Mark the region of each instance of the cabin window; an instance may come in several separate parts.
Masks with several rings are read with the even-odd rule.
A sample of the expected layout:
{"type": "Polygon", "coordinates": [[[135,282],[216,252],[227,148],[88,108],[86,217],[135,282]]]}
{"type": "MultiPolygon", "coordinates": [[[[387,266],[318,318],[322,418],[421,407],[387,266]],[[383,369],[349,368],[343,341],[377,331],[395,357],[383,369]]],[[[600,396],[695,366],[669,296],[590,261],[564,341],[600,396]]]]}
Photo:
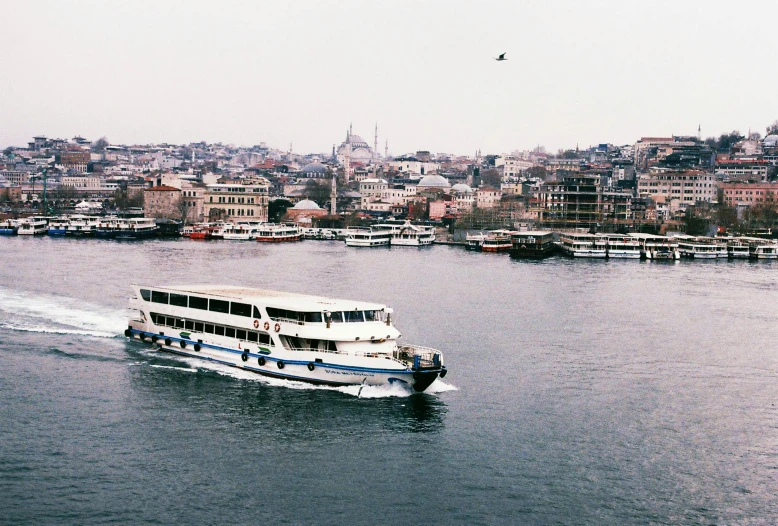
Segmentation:
{"type": "Polygon", "coordinates": [[[225,313],[229,313],[229,302],[221,300],[210,299],[209,304],[209,310],[214,312],[225,313]]]}
{"type": "Polygon", "coordinates": [[[182,319],[175,319],[174,327],[177,328],[184,328],[184,320],[182,319]]]}
{"type": "Polygon", "coordinates": [[[343,316],[342,312],[337,311],[339,312],[331,312],[331,316],[332,322],[339,323],[343,322],[343,316]]]}
{"type": "Polygon", "coordinates": [[[236,330],[236,338],[240,340],[246,340],[246,331],[244,330],[236,330]]]}
{"type": "Polygon", "coordinates": [[[322,313],[318,312],[307,312],[305,313],[304,314],[304,320],[305,322],[316,323],[321,323],[322,321],[322,313]]]}
{"type": "Polygon", "coordinates": [[[170,296],[170,304],[176,306],[184,307],[188,307],[188,296],[184,295],[177,294],[171,293],[170,296]]]}
{"type": "Polygon", "coordinates": [[[345,311],[344,313],[346,322],[364,322],[362,311],[345,311]]]}
{"type": "Polygon", "coordinates": [[[152,291],[151,298],[152,302],[164,304],[168,304],[169,294],[164,292],[152,291]]]}
{"type": "Polygon", "coordinates": [[[140,292],[142,299],[147,302],[151,300],[151,293],[149,290],[145,289],[141,289],[140,292]]]}
{"type": "Polygon", "coordinates": [[[194,322],[189,320],[186,320],[185,323],[185,328],[188,330],[194,330],[194,322]]]}
{"type": "Polygon", "coordinates": [[[225,330],[225,336],[232,338],[236,337],[235,336],[235,330],[234,328],[226,327],[225,330]]]}
{"type": "Polygon", "coordinates": [[[208,298],[201,298],[193,296],[189,296],[189,307],[191,308],[203,310],[208,310],[208,298]]]}
{"type": "Polygon", "coordinates": [[[215,327],[214,325],[216,335],[224,336],[224,327],[222,326],[216,325],[215,327]]]}
{"type": "Polygon", "coordinates": [[[365,321],[371,322],[372,321],[380,321],[380,318],[377,312],[373,310],[366,310],[368,311],[364,311],[365,321]]]}
{"type": "Polygon", "coordinates": [[[169,317],[166,318],[167,322],[166,325],[172,327],[176,326],[175,325],[175,318],[169,317]]]}
{"type": "Polygon", "coordinates": [[[243,316],[247,317],[251,317],[251,311],[252,313],[251,305],[242,303],[231,302],[230,313],[233,315],[243,316]]]}
{"type": "Polygon", "coordinates": [[[203,328],[204,324],[201,322],[195,322],[194,325],[194,330],[201,333],[203,332],[203,328]]]}
{"type": "Polygon", "coordinates": [[[260,319],[261,318],[261,314],[259,310],[256,306],[253,306],[253,317],[256,318],[260,319]]]}
{"type": "Polygon", "coordinates": [[[204,329],[205,329],[205,333],[213,334],[214,332],[214,325],[210,324],[205,324],[204,329]]]}
{"type": "Polygon", "coordinates": [[[248,332],[248,341],[253,342],[258,342],[258,334],[254,332],[248,332]]]}
{"type": "Polygon", "coordinates": [[[265,333],[259,333],[259,343],[262,344],[269,345],[273,345],[269,334],[265,333]]]}

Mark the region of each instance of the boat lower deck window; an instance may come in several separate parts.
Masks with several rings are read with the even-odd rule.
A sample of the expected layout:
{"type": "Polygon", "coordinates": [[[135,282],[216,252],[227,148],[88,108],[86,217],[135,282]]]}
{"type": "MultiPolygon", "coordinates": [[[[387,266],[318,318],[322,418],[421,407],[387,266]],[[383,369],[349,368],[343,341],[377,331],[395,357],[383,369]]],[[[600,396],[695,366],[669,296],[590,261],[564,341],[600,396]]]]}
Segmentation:
{"type": "Polygon", "coordinates": [[[225,327],[224,330],[224,335],[227,337],[235,338],[235,329],[229,327],[225,327]]]}
{"type": "Polygon", "coordinates": [[[214,325],[210,324],[205,324],[204,328],[206,333],[214,334],[214,325]]]}
{"type": "Polygon", "coordinates": [[[247,336],[248,336],[248,341],[253,342],[258,342],[258,334],[254,332],[249,332],[247,336]]]}
{"type": "Polygon", "coordinates": [[[184,320],[182,319],[175,319],[174,326],[174,328],[184,328],[184,320]]]}
{"type": "Polygon", "coordinates": [[[246,340],[246,331],[244,330],[236,330],[236,338],[242,340],[246,340]]]}
{"type": "Polygon", "coordinates": [[[197,332],[203,332],[204,326],[205,325],[201,322],[195,322],[194,325],[194,330],[197,332]]]}
{"type": "Polygon", "coordinates": [[[188,330],[194,330],[194,322],[192,321],[186,320],[185,323],[185,328],[188,330]]]}
{"type": "Polygon", "coordinates": [[[216,325],[217,326],[214,326],[216,335],[224,336],[224,328],[225,327],[216,325]]]}

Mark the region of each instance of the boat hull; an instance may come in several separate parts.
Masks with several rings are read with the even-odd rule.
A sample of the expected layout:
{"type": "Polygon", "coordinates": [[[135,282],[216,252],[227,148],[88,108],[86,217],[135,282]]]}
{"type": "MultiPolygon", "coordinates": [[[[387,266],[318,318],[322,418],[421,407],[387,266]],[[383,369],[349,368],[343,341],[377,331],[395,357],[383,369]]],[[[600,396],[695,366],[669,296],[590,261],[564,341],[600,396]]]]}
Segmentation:
{"type": "Polygon", "coordinates": [[[270,377],[321,385],[338,386],[361,385],[389,385],[397,383],[405,385],[417,392],[423,392],[440,375],[445,376],[445,366],[415,370],[410,368],[402,369],[389,369],[377,367],[357,367],[341,364],[290,358],[286,356],[268,354],[247,349],[234,349],[181,338],[176,336],[159,334],[128,327],[124,336],[158,345],[159,349],[179,355],[234,367],[270,377]]]}

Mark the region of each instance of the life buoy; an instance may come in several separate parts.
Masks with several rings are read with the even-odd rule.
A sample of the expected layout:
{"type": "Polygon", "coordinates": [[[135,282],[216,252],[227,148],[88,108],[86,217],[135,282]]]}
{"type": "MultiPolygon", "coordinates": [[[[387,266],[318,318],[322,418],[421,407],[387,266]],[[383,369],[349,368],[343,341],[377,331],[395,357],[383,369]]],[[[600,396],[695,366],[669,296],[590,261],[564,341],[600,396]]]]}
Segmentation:
{"type": "Polygon", "coordinates": [[[261,356],[257,359],[259,366],[264,366],[266,362],[265,358],[261,356]]]}
{"type": "Polygon", "coordinates": [[[194,350],[197,352],[198,352],[202,349],[201,348],[200,344],[195,344],[194,346],[194,350]]]}
{"type": "Polygon", "coordinates": [[[267,332],[270,328],[270,324],[267,320],[264,324],[264,328],[267,332]]]}
{"type": "Polygon", "coordinates": [[[277,366],[279,369],[283,369],[285,365],[283,361],[279,361],[277,362],[277,366]]]}
{"type": "Polygon", "coordinates": [[[314,363],[311,362],[307,364],[307,367],[309,371],[314,371],[315,367],[314,363]]]}
{"type": "Polygon", "coordinates": [[[276,323],[274,327],[275,332],[279,332],[281,328],[280,323],[276,323]]]}
{"type": "Polygon", "coordinates": [[[248,354],[244,352],[241,356],[242,361],[245,362],[248,360],[248,354]]]}
{"type": "Polygon", "coordinates": [[[253,323],[254,328],[258,328],[259,326],[259,320],[257,320],[255,319],[253,323]]]}
{"type": "Polygon", "coordinates": [[[170,346],[172,342],[170,338],[166,338],[164,343],[165,343],[166,346],[170,346]]]}
{"type": "Polygon", "coordinates": [[[185,348],[186,346],[186,342],[182,340],[181,342],[180,340],[180,346],[181,348],[185,348]]]}

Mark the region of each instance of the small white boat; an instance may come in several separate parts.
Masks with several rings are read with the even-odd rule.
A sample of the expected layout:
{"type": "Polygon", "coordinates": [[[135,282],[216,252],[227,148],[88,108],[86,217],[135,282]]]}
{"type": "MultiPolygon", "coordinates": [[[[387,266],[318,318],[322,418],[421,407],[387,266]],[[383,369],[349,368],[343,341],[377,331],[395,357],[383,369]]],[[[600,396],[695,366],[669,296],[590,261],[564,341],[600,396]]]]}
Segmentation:
{"type": "Polygon", "coordinates": [[[47,233],[48,222],[44,219],[39,217],[28,217],[17,222],[18,226],[17,235],[43,235],[47,233]]]}

